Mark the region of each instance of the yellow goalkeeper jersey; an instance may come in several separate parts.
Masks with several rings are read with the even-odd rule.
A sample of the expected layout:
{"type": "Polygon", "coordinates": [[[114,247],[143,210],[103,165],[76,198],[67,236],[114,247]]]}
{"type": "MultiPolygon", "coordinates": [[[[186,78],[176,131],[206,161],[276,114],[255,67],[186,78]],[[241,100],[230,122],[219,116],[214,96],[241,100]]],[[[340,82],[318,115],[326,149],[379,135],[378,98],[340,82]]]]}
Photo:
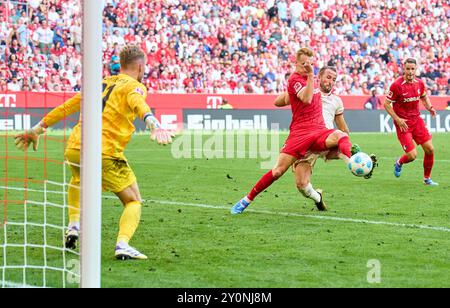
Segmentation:
{"type": "MultiPolygon", "coordinates": [[[[128,75],[122,74],[118,74],[120,75],[108,77],[103,80],[103,101],[98,103],[103,103],[102,128],[102,154],[111,157],[125,160],[124,152],[125,148],[135,131],[134,120],[138,117],[143,120],[144,116],[151,111],[146,102],[147,94],[147,90],[144,85],[128,75]]],[[[66,117],[76,112],[80,111],[81,101],[81,94],[78,94],[50,112],[43,120],[44,124],[49,127],[57,123],[66,117]]],[[[68,141],[67,148],[80,150],[81,146],[81,123],[79,122],[75,127],[68,141]]]]}

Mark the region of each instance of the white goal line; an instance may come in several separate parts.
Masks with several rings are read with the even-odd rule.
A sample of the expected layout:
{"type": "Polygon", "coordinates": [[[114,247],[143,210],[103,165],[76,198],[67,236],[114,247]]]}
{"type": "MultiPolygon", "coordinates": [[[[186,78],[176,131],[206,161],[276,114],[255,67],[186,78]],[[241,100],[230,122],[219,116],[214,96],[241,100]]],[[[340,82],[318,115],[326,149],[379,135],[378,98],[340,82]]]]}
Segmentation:
{"type": "Polygon", "coordinates": [[[6,288],[17,289],[34,289],[43,288],[41,287],[32,286],[30,285],[17,283],[8,281],[3,281],[5,282],[0,282],[0,287],[6,288]]]}

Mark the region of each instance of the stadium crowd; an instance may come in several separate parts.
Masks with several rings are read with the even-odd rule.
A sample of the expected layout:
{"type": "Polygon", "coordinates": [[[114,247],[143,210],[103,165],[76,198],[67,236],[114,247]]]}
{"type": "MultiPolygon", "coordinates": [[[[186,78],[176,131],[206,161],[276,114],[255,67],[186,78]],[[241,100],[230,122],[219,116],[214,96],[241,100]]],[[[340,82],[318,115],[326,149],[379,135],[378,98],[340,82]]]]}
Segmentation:
{"type": "MultiPolygon", "coordinates": [[[[309,46],[317,52],[316,70],[326,64],[336,66],[340,77],[335,89],[336,94],[370,95],[374,89],[380,95],[400,73],[401,60],[410,56],[420,60],[420,76],[426,83],[431,95],[450,95],[450,53],[449,32],[450,5],[444,0],[389,0],[385,1],[367,0],[213,0],[209,1],[187,0],[103,0],[106,5],[104,12],[104,44],[104,75],[118,74],[120,67],[118,55],[121,47],[129,42],[141,45],[149,57],[145,81],[151,93],[198,93],[237,94],[252,93],[261,94],[282,92],[286,86],[286,74],[293,70],[292,57],[301,46],[309,46]]],[[[79,1],[65,0],[0,1],[0,91],[79,91],[81,87],[82,42],[81,13],[79,1]]]]}

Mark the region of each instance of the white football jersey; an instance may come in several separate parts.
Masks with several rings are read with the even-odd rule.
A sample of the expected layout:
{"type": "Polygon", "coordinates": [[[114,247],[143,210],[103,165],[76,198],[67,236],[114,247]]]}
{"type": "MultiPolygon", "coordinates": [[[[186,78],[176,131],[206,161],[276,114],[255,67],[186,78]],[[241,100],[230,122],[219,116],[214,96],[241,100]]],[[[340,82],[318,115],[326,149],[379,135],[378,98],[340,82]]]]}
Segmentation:
{"type": "MultiPolygon", "coordinates": [[[[334,94],[326,95],[322,93],[323,116],[324,118],[325,124],[328,129],[334,129],[335,116],[339,115],[344,113],[344,107],[343,102],[341,98],[334,94]]],[[[297,160],[293,167],[294,171],[296,167],[299,163],[306,163],[310,164],[313,169],[318,158],[322,158],[324,161],[328,161],[327,156],[330,151],[329,150],[319,153],[314,153],[308,152],[304,158],[297,160]]]]}
{"type": "Polygon", "coordinates": [[[336,114],[337,115],[339,115],[344,113],[344,107],[342,99],[336,95],[332,94],[328,95],[324,95],[322,92],[323,115],[327,129],[334,129],[335,127],[334,123],[336,114]]]}

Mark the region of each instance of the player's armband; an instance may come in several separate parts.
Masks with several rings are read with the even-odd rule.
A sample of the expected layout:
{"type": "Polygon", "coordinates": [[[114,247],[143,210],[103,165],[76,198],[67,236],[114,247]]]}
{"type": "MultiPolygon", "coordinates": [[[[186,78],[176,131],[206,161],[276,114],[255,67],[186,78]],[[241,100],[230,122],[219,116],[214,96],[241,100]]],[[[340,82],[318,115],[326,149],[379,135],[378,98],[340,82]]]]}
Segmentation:
{"type": "Polygon", "coordinates": [[[389,88],[386,92],[386,100],[391,103],[395,103],[396,101],[394,97],[394,92],[390,89],[389,88]]]}
{"type": "Polygon", "coordinates": [[[300,82],[296,82],[294,85],[295,94],[298,95],[299,93],[304,87],[300,82]]]}

